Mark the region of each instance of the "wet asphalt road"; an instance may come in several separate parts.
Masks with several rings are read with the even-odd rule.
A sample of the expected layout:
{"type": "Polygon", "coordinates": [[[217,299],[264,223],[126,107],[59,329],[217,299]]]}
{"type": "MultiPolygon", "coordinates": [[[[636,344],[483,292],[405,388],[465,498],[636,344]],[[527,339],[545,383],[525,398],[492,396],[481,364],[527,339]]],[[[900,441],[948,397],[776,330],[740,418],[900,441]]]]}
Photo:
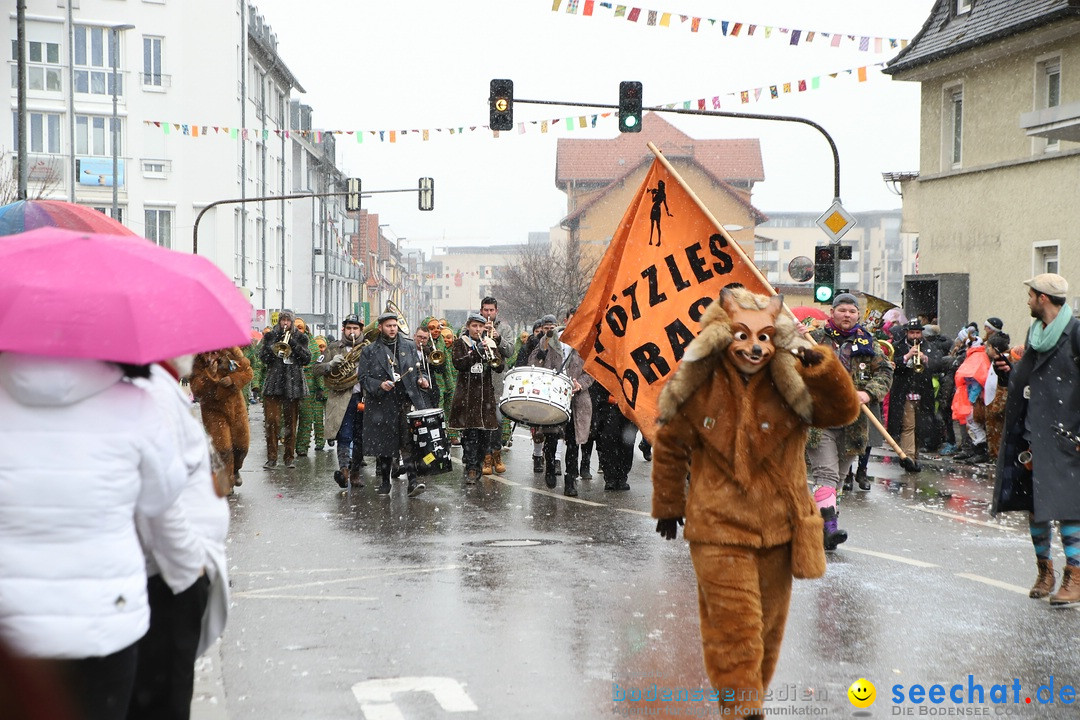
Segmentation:
{"type": "MultiPolygon", "coordinates": [[[[201,664],[193,717],[271,720],[290,718],[497,718],[602,717],[614,714],[716,715],[715,704],[615,701],[620,692],[708,687],[700,653],[695,581],[685,541],[662,542],[650,517],[649,465],[637,453],[628,493],[604,492],[602,476],[581,485],[577,500],[549,491],[531,471],[531,443],[523,430],[507,453],[507,473],[464,488],[459,469],[429,480],[426,494],[409,500],[401,479],[388,499],[373,494],[373,462],[364,468],[367,488],[342,492],[332,480],[334,453],[326,450],[298,459],[298,469],[263,471],[261,412],[254,406],[252,450],[232,505],[229,557],[234,601],[223,642],[201,664]]],[[[1076,612],[1026,598],[1034,573],[1033,554],[1022,517],[987,518],[992,479],[969,471],[928,470],[908,476],[885,457],[875,457],[870,472],[878,479],[870,493],[849,493],[841,499],[841,524],[852,536],[831,558],[823,580],[796,581],[781,659],[773,683],[772,709],[811,716],[852,717],[847,687],[862,676],[876,685],[878,697],[868,717],[968,712],[1029,717],[1080,717],[1075,706],[1038,704],[1034,691],[1054,677],[1055,690],[1080,683],[1076,612]],[[967,684],[970,673],[989,695],[992,685],[1020,682],[1019,704],[892,703],[893,685],[967,684]]]]}

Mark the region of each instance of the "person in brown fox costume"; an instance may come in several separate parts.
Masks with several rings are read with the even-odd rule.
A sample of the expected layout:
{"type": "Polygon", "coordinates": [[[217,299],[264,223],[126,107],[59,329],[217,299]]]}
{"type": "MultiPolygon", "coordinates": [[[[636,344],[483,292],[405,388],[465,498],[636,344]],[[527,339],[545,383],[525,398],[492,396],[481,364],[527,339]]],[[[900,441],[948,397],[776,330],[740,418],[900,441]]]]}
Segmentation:
{"type": "Polygon", "coordinates": [[[239,474],[249,448],[249,429],[247,403],[242,390],[253,378],[254,373],[249,361],[238,346],[197,355],[189,381],[192,394],[199,403],[204,426],[211,439],[213,448],[219,455],[225,466],[223,474],[229,481],[229,487],[242,485],[239,474]]]}
{"type": "Polygon", "coordinates": [[[654,446],[652,514],[662,537],[673,540],[682,521],[698,581],[699,610],[704,662],[723,713],[739,712],[741,716],[763,716],[762,703],[777,661],[788,611],[792,578],[819,578],[825,571],[821,517],[807,487],[804,447],[809,426],[843,426],[859,414],[859,402],[849,375],[830,348],[815,345],[797,333],[794,320],[783,311],[783,296],[756,295],[742,288],[724,289],[702,317],[700,335],[688,346],[681,365],[660,394],[658,425],[654,446]]]}

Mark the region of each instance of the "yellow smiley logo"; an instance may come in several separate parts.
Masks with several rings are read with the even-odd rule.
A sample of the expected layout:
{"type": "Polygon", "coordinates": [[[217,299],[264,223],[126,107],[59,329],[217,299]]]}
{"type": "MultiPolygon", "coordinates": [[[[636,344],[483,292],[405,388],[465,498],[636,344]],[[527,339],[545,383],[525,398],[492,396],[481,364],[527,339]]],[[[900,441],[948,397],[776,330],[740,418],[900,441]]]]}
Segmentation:
{"type": "Polygon", "coordinates": [[[868,708],[873,704],[876,698],[876,689],[874,685],[864,678],[860,678],[849,687],[848,692],[849,701],[857,708],[868,708]]]}

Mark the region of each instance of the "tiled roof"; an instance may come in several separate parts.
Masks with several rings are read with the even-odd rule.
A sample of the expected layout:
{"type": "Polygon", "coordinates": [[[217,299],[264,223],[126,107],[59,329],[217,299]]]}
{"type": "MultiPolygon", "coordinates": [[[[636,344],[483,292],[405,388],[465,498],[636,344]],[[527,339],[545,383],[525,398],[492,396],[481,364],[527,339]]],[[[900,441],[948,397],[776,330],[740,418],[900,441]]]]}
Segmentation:
{"type": "Polygon", "coordinates": [[[1012,35],[1071,16],[1080,18],[1080,0],[973,0],[970,11],[955,15],[956,0],[938,0],[923,27],[910,44],[891,61],[884,72],[890,74],[904,71],[1012,35]]]}
{"type": "MultiPolygon", "coordinates": [[[[653,157],[651,151],[647,158],[642,158],[638,163],[626,167],[622,173],[600,191],[595,194],[575,210],[560,221],[560,225],[565,227],[579,219],[583,214],[596,205],[624,180],[634,173],[637,169],[646,163],[652,161],[653,157]]],[[[750,192],[736,189],[722,179],[715,176],[706,168],[697,163],[696,158],[691,158],[689,161],[699,165],[707,175],[738,202],[747,208],[753,217],[756,225],[768,221],[768,216],[753,206],[749,200],[750,192]]]]}
{"type": "Polygon", "coordinates": [[[691,138],[673,126],[656,113],[650,113],[644,118],[642,133],[623,133],[613,139],[583,140],[560,138],[557,145],[556,186],[564,190],[570,182],[604,185],[625,174],[627,168],[635,167],[644,159],[653,157],[645,144],[651,140],[668,157],[691,157],[712,175],[726,181],[746,181],[757,182],[765,180],[759,139],[735,139],[701,140],[691,138]]]}

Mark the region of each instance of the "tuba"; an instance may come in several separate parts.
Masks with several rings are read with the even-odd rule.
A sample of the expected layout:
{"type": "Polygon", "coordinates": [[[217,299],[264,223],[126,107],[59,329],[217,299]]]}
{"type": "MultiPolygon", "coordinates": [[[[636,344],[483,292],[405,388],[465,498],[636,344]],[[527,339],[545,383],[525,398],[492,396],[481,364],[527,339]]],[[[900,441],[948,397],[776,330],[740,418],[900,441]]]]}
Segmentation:
{"type": "Polygon", "coordinates": [[[274,354],[283,359],[289,358],[291,355],[292,349],[289,343],[291,334],[291,330],[287,330],[284,335],[282,340],[275,343],[272,347],[274,354]]]}
{"type": "Polygon", "coordinates": [[[356,344],[344,357],[344,361],[336,369],[332,369],[326,376],[325,383],[331,390],[339,392],[350,390],[358,381],[358,364],[363,350],[376,339],[379,331],[377,323],[373,322],[363,331],[362,338],[356,344]]]}

